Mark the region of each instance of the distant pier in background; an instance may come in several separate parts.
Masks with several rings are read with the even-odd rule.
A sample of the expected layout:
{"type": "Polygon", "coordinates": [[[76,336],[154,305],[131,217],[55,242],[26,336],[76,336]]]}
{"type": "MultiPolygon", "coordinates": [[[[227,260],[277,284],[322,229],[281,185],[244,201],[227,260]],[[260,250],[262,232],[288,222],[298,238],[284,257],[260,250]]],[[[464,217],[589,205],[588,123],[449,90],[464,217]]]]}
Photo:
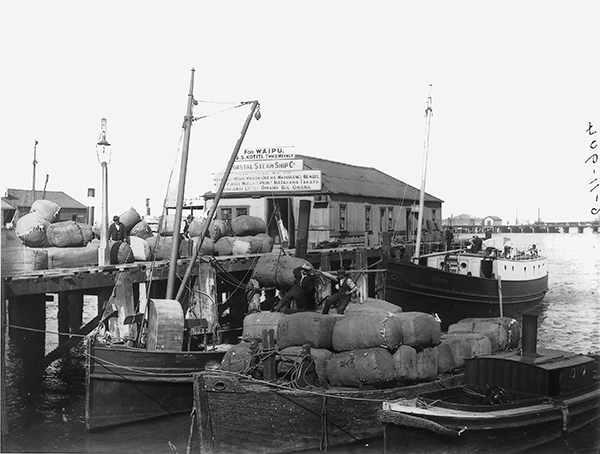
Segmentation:
{"type": "Polygon", "coordinates": [[[537,222],[532,224],[510,225],[453,225],[448,227],[453,228],[456,233],[468,233],[472,234],[501,233],[599,233],[600,225],[600,221],[562,221],[558,222],[537,222]]]}

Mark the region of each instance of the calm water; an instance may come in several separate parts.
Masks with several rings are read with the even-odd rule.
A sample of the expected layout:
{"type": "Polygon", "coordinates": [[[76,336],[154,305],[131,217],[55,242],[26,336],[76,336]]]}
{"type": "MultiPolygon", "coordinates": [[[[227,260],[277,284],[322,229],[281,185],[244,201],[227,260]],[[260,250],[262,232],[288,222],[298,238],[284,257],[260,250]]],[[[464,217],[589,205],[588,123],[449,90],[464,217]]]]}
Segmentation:
{"type": "MultiPolygon", "coordinates": [[[[37,383],[25,383],[22,377],[38,367],[39,361],[27,362],[27,351],[16,351],[11,341],[9,346],[6,389],[11,435],[2,439],[2,452],[103,453],[186,453],[190,419],[185,416],[157,422],[147,423],[90,434],[85,429],[84,417],[85,393],[85,353],[82,348],[76,349],[70,358],[56,361],[46,370],[37,383]]],[[[543,302],[538,331],[539,346],[569,350],[579,353],[600,351],[600,234],[508,234],[516,245],[535,243],[549,259],[550,291],[543,302]]],[[[551,454],[600,452],[600,426],[594,425],[536,452],[551,454]]],[[[381,441],[372,443],[332,449],[327,452],[339,453],[372,454],[384,452],[381,441]]],[[[49,303],[47,309],[50,320],[56,320],[57,305],[49,303]]],[[[57,335],[49,335],[46,351],[57,347],[57,335]]],[[[49,321],[46,330],[56,332],[56,322],[49,321]]],[[[85,321],[93,317],[91,303],[85,321]]]]}

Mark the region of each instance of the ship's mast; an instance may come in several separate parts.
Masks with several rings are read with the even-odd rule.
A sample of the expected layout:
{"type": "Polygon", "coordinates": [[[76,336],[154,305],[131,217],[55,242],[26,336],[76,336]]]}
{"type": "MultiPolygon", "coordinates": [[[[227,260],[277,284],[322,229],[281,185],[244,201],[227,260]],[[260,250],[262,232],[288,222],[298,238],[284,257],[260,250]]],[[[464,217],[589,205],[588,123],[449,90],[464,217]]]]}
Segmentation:
{"type": "Polygon", "coordinates": [[[36,150],[38,142],[36,138],[34,142],[33,157],[33,163],[32,161],[33,167],[32,190],[32,205],[36,198],[35,190],[36,178],[36,166],[38,162],[37,163],[36,156],[36,150]]]}
{"type": "Polygon", "coordinates": [[[420,253],[422,230],[424,219],[424,201],[426,182],[426,178],[428,158],[429,147],[430,125],[433,112],[431,105],[432,103],[431,93],[432,87],[432,83],[429,86],[429,93],[427,101],[427,106],[425,112],[425,126],[424,153],[422,167],[421,186],[419,204],[418,219],[417,236],[415,250],[413,257],[413,261],[417,263],[420,256],[420,253]]]}

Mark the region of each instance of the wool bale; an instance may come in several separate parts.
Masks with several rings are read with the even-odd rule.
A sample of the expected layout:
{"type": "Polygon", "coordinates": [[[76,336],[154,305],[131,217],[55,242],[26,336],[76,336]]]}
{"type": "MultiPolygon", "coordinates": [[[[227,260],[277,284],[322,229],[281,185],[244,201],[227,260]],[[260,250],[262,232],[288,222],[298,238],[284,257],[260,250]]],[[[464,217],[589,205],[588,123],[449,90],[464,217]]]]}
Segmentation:
{"type": "Polygon", "coordinates": [[[172,236],[174,233],[175,215],[162,215],[159,217],[158,228],[158,233],[162,236],[172,236]]]}
{"type": "Polygon", "coordinates": [[[402,343],[402,326],[397,316],[389,312],[387,313],[366,313],[360,316],[352,316],[344,317],[337,321],[333,328],[332,337],[332,346],[335,351],[345,351],[377,347],[393,349],[402,343]]]}
{"type": "MultiPolygon", "coordinates": [[[[198,255],[205,256],[214,256],[214,242],[211,238],[205,237],[199,250],[198,255]]],[[[191,238],[193,245],[193,249],[197,248],[197,245],[200,240],[200,236],[191,238]]]]}
{"type": "Polygon", "coordinates": [[[402,326],[402,344],[417,347],[425,347],[434,346],[440,343],[441,327],[439,323],[432,315],[419,312],[398,312],[396,314],[400,321],[402,326]]]}
{"type": "Polygon", "coordinates": [[[270,253],[273,249],[274,240],[267,234],[266,233],[256,234],[255,237],[256,239],[261,241],[261,249],[257,252],[264,253],[270,253]]]}
{"type": "Polygon", "coordinates": [[[233,254],[233,250],[234,238],[226,236],[218,239],[214,244],[214,256],[228,256],[233,254]]]}
{"type": "Polygon", "coordinates": [[[403,311],[401,307],[387,301],[368,297],[362,303],[352,304],[348,305],[343,315],[352,316],[357,315],[359,316],[371,313],[388,313],[386,312],[394,313],[403,311]]]}
{"type": "Polygon", "coordinates": [[[438,355],[438,374],[443,374],[452,372],[456,369],[457,365],[453,355],[449,344],[443,342],[433,348],[437,349],[438,355]]]}
{"type": "Polygon", "coordinates": [[[115,241],[111,240],[108,242],[110,261],[111,264],[119,264],[132,263],[134,259],[133,251],[128,243],[123,241],[115,241]]]}
{"type": "Polygon", "coordinates": [[[266,225],[264,220],[258,217],[247,215],[243,215],[235,217],[231,224],[232,231],[235,236],[245,236],[249,235],[251,236],[266,232],[266,225]]]}
{"type": "Polygon", "coordinates": [[[480,333],[456,333],[452,334],[445,334],[441,336],[441,344],[447,344],[450,348],[456,367],[464,367],[464,359],[469,357],[492,354],[491,343],[488,337],[480,333]]]}
{"type": "Polygon", "coordinates": [[[79,224],[73,221],[64,221],[48,225],[46,228],[46,236],[50,245],[56,247],[81,247],[85,246],[84,238],[79,224]]]}
{"type": "Polygon", "coordinates": [[[61,209],[59,205],[49,200],[37,200],[33,202],[30,211],[30,213],[34,212],[39,214],[42,218],[51,223],[61,209]]]}
{"type": "Polygon", "coordinates": [[[332,334],[335,323],[343,316],[325,315],[309,312],[298,312],[281,318],[278,323],[275,340],[279,349],[291,346],[301,346],[307,344],[315,348],[319,348],[332,349],[332,334]]]}
{"type": "Polygon", "coordinates": [[[173,241],[173,236],[164,236],[154,235],[146,240],[150,247],[152,255],[156,260],[170,260],[171,256],[171,252],[173,241]]]}
{"type": "Polygon", "coordinates": [[[148,243],[145,239],[139,237],[133,236],[129,236],[129,242],[133,255],[135,261],[146,261],[150,260],[151,254],[150,247],[148,243]]]}
{"type": "Polygon", "coordinates": [[[101,226],[99,222],[95,222],[92,227],[92,230],[95,238],[100,239],[101,239],[101,226]]]}
{"type": "Polygon", "coordinates": [[[46,249],[42,248],[32,248],[25,246],[20,241],[17,246],[6,249],[2,244],[1,263],[2,275],[24,272],[29,272],[37,270],[44,270],[48,268],[48,253],[46,249]]]}
{"type": "Polygon", "coordinates": [[[189,239],[184,238],[180,240],[179,249],[179,256],[180,258],[184,258],[191,257],[193,252],[193,242],[189,239]]]}
{"type": "Polygon", "coordinates": [[[396,378],[399,381],[405,383],[415,383],[417,380],[417,370],[416,361],[417,352],[413,347],[406,345],[401,345],[393,355],[396,378]]]}
{"type": "Polygon", "coordinates": [[[262,287],[277,287],[287,291],[291,288],[294,282],[293,270],[296,268],[306,264],[312,267],[309,262],[303,259],[277,253],[270,253],[262,256],[258,259],[253,271],[253,278],[257,280],[262,287]]]}
{"type": "Polygon", "coordinates": [[[262,340],[262,334],[263,330],[268,330],[273,329],[275,334],[275,339],[277,336],[278,321],[287,316],[281,312],[260,311],[262,312],[256,312],[249,314],[244,317],[243,323],[242,340],[250,340],[254,339],[258,340],[262,340]]]}
{"type": "Polygon", "coordinates": [[[428,382],[436,380],[438,375],[439,360],[438,355],[438,351],[433,347],[427,347],[417,352],[416,358],[417,378],[417,382],[428,382]]]}
{"type": "Polygon", "coordinates": [[[139,213],[132,207],[122,213],[119,217],[120,222],[124,224],[126,233],[129,235],[133,227],[138,224],[141,220],[139,213]]]}
{"type": "Polygon", "coordinates": [[[232,346],[232,348],[227,351],[224,356],[221,363],[221,369],[228,371],[240,373],[247,373],[257,360],[257,356],[256,356],[259,344],[256,342],[249,342],[243,341],[232,346]]]}
{"type": "Polygon", "coordinates": [[[478,332],[486,334],[492,342],[492,347],[495,352],[494,343],[498,345],[497,349],[501,350],[517,348],[519,344],[521,336],[521,329],[519,323],[515,319],[508,317],[493,317],[489,318],[469,318],[460,320],[457,324],[451,325],[448,329],[448,333],[453,332],[478,332]]]}
{"type": "Polygon", "coordinates": [[[55,269],[72,268],[98,265],[98,257],[99,241],[93,241],[84,247],[73,247],[69,248],[51,247],[47,248],[48,269],[55,269]]]}
{"type": "Polygon", "coordinates": [[[211,238],[216,242],[222,237],[229,236],[233,235],[230,224],[226,221],[220,220],[213,220],[210,224],[208,230],[210,239],[211,238]]]}
{"type": "Polygon", "coordinates": [[[326,371],[326,364],[333,354],[333,352],[327,349],[311,348],[311,355],[314,359],[315,363],[315,369],[317,376],[317,378],[323,382],[328,382],[326,371]]]}
{"type": "Polygon", "coordinates": [[[153,235],[152,229],[146,221],[142,220],[135,224],[132,228],[130,232],[130,236],[135,236],[143,239],[147,239],[153,235]]]}
{"type": "Polygon", "coordinates": [[[187,233],[190,238],[197,237],[201,236],[204,225],[206,221],[204,219],[194,218],[190,223],[188,227],[187,233]]]}
{"type": "Polygon", "coordinates": [[[86,245],[93,240],[95,236],[93,231],[93,227],[89,224],[79,223],[79,227],[80,227],[84,245],[86,245]]]}
{"type": "Polygon", "coordinates": [[[334,386],[348,386],[355,387],[373,385],[380,385],[394,381],[396,377],[394,361],[390,352],[383,348],[376,347],[368,349],[362,349],[338,353],[333,354],[326,363],[326,375],[330,384],[334,386]]]}
{"type": "Polygon", "coordinates": [[[234,255],[249,254],[261,253],[263,242],[262,238],[258,238],[255,236],[244,236],[242,237],[234,237],[235,240],[233,245],[234,255]],[[236,254],[235,250],[242,251],[248,250],[248,252],[243,252],[236,254]]]}
{"type": "Polygon", "coordinates": [[[43,215],[37,212],[31,212],[19,218],[16,225],[15,232],[19,239],[21,239],[22,243],[30,247],[41,247],[50,246],[46,235],[46,229],[50,222],[43,217],[43,215]]]}

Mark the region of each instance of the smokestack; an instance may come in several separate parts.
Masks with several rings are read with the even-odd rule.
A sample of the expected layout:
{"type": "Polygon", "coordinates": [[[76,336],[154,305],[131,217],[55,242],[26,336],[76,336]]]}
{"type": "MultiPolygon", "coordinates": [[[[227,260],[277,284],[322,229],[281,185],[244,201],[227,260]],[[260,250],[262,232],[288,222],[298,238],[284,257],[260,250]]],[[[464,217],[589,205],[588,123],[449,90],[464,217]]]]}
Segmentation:
{"type": "Polygon", "coordinates": [[[522,356],[533,357],[538,357],[537,350],[537,322],[538,316],[534,314],[523,314],[523,318],[522,347],[522,356]]]}

